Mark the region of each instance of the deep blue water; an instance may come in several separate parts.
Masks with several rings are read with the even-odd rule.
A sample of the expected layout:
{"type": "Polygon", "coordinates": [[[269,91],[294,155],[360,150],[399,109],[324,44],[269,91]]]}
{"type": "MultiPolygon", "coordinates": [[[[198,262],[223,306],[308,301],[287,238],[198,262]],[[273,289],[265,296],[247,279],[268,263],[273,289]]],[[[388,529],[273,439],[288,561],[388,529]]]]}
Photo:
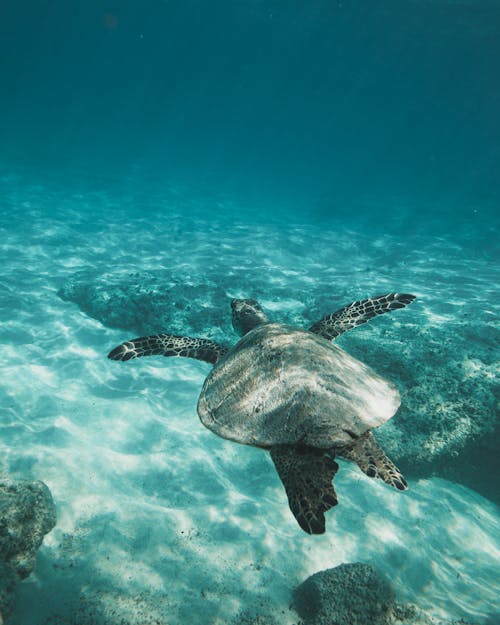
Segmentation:
{"type": "Polygon", "coordinates": [[[440,205],[452,222],[467,216],[471,206],[495,214],[499,196],[500,78],[498,73],[500,6],[495,0],[437,1],[419,0],[300,1],[220,0],[216,3],[191,0],[113,1],[20,0],[0,7],[1,136],[0,159],[5,164],[24,163],[45,169],[74,168],[123,179],[130,175],[159,186],[165,177],[257,202],[290,203],[296,212],[321,218],[336,212],[339,204],[371,198],[391,205],[395,198],[411,205],[420,214],[427,215],[440,205]]]}
{"type": "Polygon", "coordinates": [[[442,622],[497,625],[499,504],[500,216],[500,2],[493,0],[309,0],[144,0],[22,0],[0,4],[0,331],[3,359],[0,386],[0,475],[46,481],[54,497],[59,521],[40,549],[36,573],[19,586],[12,625],[105,625],[186,624],[297,623],[298,616],[290,607],[292,589],[313,573],[346,562],[368,562],[392,580],[398,600],[413,602],[442,622]],[[409,480],[405,494],[364,476],[352,463],[342,461],[335,483],[340,504],[327,514],[327,534],[314,538],[302,533],[288,509],[285,494],[266,452],[214,437],[196,418],[196,401],[210,365],[191,359],[146,358],[122,364],[105,359],[110,348],[135,336],[160,332],[207,337],[230,346],[238,340],[230,324],[230,298],[256,297],[272,319],[305,327],[354,300],[392,291],[415,293],[416,302],[339,337],[337,344],[397,385],[402,407],[375,435],[409,480]]]}

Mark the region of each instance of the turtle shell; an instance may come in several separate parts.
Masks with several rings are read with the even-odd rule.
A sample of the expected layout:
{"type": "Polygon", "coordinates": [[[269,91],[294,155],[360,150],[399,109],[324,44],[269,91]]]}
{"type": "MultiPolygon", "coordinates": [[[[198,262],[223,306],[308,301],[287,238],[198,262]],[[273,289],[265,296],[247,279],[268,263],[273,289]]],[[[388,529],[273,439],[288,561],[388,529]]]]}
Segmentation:
{"type": "Polygon", "coordinates": [[[344,445],[371,429],[381,425],[394,415],[400,404],[399,394],[394,385],[379,376],[370,368],[327,340],[311,332],[280,324],[265,324],[246,334],[228,354],[216,364],[205,381],[198,403],[198,413],[203,425],[221,437],[241,443],[266,448],[279,444],[300,444],[321,448],[328,448],[344,445]]]}

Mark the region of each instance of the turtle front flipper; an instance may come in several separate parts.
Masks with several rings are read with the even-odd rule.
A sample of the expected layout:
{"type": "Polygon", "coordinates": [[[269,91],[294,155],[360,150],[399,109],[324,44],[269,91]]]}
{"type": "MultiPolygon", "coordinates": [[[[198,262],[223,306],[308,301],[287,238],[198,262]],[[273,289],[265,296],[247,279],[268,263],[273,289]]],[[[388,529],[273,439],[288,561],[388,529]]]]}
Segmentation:
{"type": "Polygon", "coordinates": [[[366,322],[376,316],[396,309],[405,307],[413,301],[416,296],[409,294],[390,293],[354,302],[331,314],[327,315],[310,327],[308,330],[329,340],[336,338],[337,336],[366,322]]]}
{"type": "Polygon", "coordinates": [[[228,350],[225,346],[219,344],[208,339],[200,338],[196,338],[166,334],[160,334],[158,335],[136,338],[126,342],[116,347],[108,354],[108,358],[113,360],[126,361],[134,358],[153,355],[173,356],[193,358],[214,364],[224,356],[228,350]]]}
{"type": "Polygon", "coordinates": [[[324,513],[338,503],[337,497],[331,481],[339,468],[332,455],[329,451],[309,447],[286,445],[277,445],[270,448],[271,457],[287,494],[290,508],[301,528],[309,534],[321,534],[325,532],[325,518],[324,513]]]}
{"type": "Polygon", "coordinates": [[[406,490],[408,485],[405,479],[399,470],[387,456],[371,432],[367,432],[356,440],[354,444],[338,449],[337,450],[338,455],[346,459],[354,461],[364,473],[370,477],[378,478],[390,485],[399,490],[406,490]]]}

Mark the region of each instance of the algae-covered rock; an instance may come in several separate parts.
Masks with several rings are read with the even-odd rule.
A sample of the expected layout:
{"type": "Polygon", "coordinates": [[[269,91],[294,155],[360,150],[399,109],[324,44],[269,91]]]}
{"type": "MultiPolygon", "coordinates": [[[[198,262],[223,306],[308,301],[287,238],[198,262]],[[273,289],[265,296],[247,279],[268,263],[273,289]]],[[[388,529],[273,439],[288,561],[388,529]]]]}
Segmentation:
{"type": "Polygon", "coordinates": [[[305,619],[307,625],[384,625],[392,624],[392,615],[395,604],[395,597],[391,587],[370,565],[358,563],[343,564],[335,568],[319,572],[311,576],[294,591],[294,606],[301,617],[305,619]]]}
{"type": "Polygon", "coordinates": [[[14,480],[6,478],[0,478],[0,624],[2,618],[6,618],[12,610],[13,604],[13,591],[16,584],[27,576],[34,570],[36,554],[45,536],[54,526],[56,522],[56,516],[55,507],[49,489],[43,482],[37,481],[14,480]]]}
{"type": "Polygon", "coordinates": [[[138,335],[155,334],[161,332],[167,332],[175,334],[205,334],[213,329],[213,338],[220,338],[225,330],[230,331],[229,318],[227,312],[228,298],[224,290],[214,282],[173,276],[169,271],[134,274],[108,274],[93,276],[85,273],[75,275],[62,286],[57,294],[64,300],[76,303],[84,313],[100,321],[108,327],[126,330],[138,335]]]}
{"type": "Polygon", "coordinates": [[[380,573],[371,566],[363,563],[351,563],[318,572],[310,577],[294,590],[293,607],[304,621],[304,625],[471,625],[462,620],[458,621],[444,621],[434,618],[412,604],[401,604],[397,603],[393,589],[380,573]]]}
{"type": "Polygon", "coordinates": [[[425,325],[421,319],[407,321],[390,334],[379,324],[373,323],[368,332],[351,332],[342,342],[342,346],[396,384],[401,394],[401,406],[394,418],[377,430],[376,436],[387,453],[405,474],[411,477],[426,477],[436,475],[461,482],[494,500],[500,501],[500,491],[496,482],[488,477],[498,469],[498,459],[500,455],[499,412],[500,368],[493,345],[500,342],[500,333],[492,326],[488,342],[484,338],[481,325],[473,329],[458,320],[434,326],[425,325]]]}

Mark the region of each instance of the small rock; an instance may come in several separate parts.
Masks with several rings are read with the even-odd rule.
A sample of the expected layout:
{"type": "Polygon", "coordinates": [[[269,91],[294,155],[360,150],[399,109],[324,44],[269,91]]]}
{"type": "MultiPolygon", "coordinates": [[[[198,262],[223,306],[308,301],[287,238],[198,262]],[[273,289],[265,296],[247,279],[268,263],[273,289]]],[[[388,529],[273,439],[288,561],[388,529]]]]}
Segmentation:
{"type": "Polygon", "coordinates": [[[56,516],[55,507],[49,489],[43,482],[37,481],[14,480],[6,478],[0,478],[0,625],[13,609],[13,591],[16,584],[21,580],[25,578],[34,570],[36,553],[42,542],[44,537],[54,526],[56,522],[56,516]]]}
{"type": "Polygon", "coordinates": [[[307,625],[376,625],[388,625],[392,622],[391,617],[395,604],[395,598],[391,586],[370,566],[365,563],[346,564],[314,574],[296,589],[294,593],[294,606],[299,615],[304,618],[307,625]]]}
{"type": "Polygon", "coordinates": [[[444,621],[433,618],[413,604],[397,604],[392,587],[379,572],[369,565],[361,563],[350,563],[316,573],[295,589],[293,607],[304,620],[304,625],[474,625],[463,621],[444,621]]]}

